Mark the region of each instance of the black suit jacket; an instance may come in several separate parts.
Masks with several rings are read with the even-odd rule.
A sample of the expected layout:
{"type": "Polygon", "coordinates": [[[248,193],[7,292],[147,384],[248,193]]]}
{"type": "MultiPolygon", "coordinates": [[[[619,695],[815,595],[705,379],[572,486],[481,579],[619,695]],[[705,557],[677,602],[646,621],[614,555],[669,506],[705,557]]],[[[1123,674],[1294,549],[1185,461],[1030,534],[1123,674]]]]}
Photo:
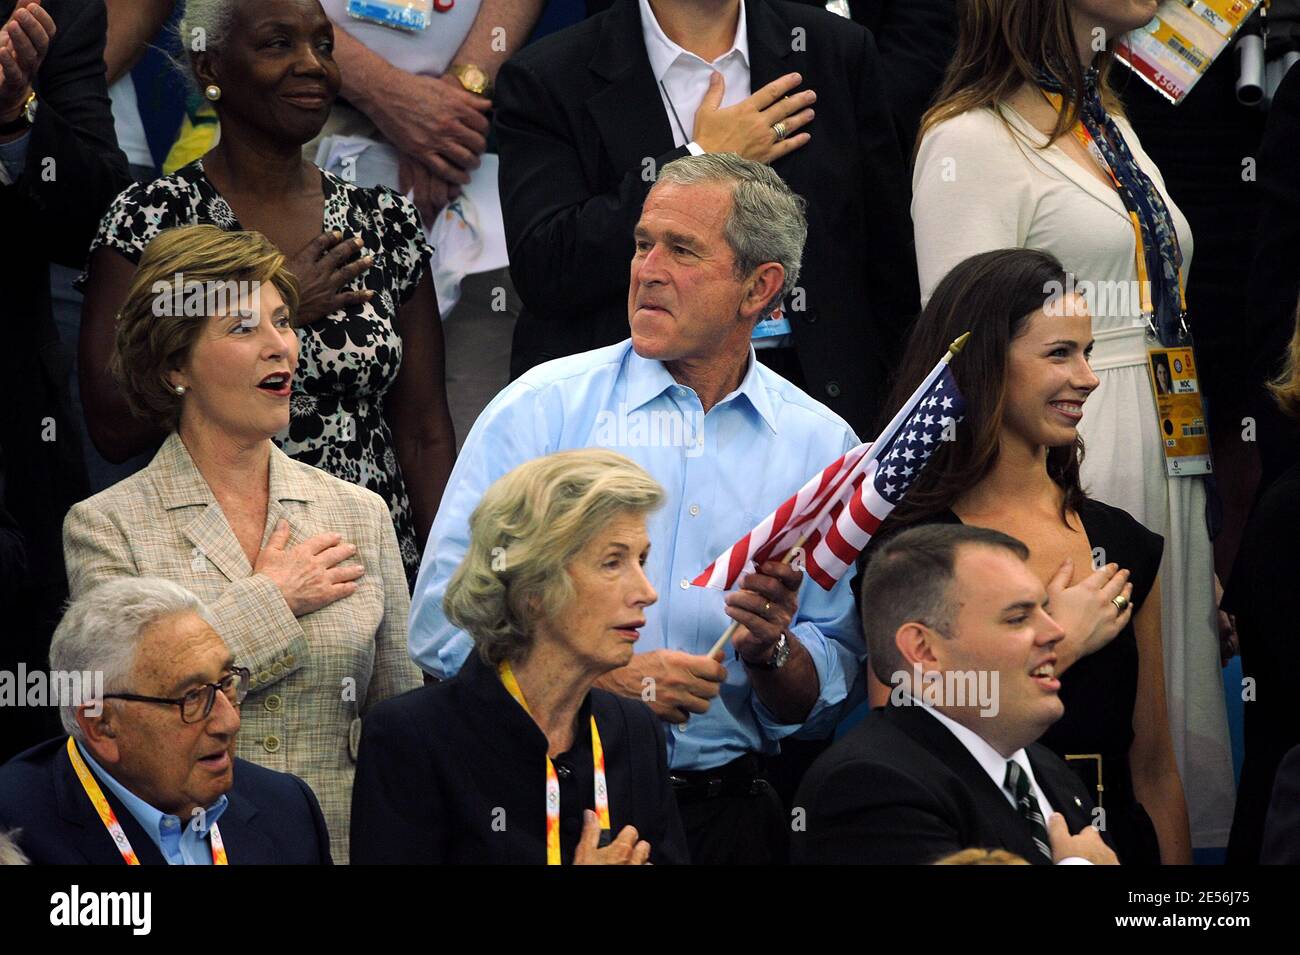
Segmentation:
{"type": "MultiPolygon", "coordinates": [[[[353,864],[540,864],[546,861],[545,761],[548,739],[510,695],[496,674],[474,651],[454,678],[383,701],[364,720],[353,791],[350,843],[353,864]]],[[[690,857],[668,777],[664,736],[658,720],[644,704],[593,688],[581,712],[574,748],[554,758],[561,789],[560,809],[562,860],[570,862],[581,830],[583,809],[593,808],[593,774],[588,715],[594,713],[604,752],[613,837],[629,824],[650,844],[653,864],[686,863],[690,857]]]]}
{"type": "MultiPolygon", "coordinates": [[[[122,865],[123,859],[76,775],[66,751],[66,736],[38,744],[0,767],[0,829],[21,829],[17,842],[34,864],[122,865]]],[[[229,803],[218,824],[230,864],[332,864],[328,834],[316,797],[306,783],[297,777],[235,759],[232,788],[227,794],[229,803]]],[[[108,787],[101,787],[142,864],[166,864],[157,846],[108,787]]]]}
{"type": "MultiPolygon", "coordinates": [[[[609,10],[527,46],[500,70],[496,95],[503,211],[513,279],[525,306],[516,327],[511,369],[515,377],[539,362],[624,340],[628,336],[627,299],[634,226],[658,168],[688,152],[673,146],[673,133],[648,61],[636,0],[619,0],[609,10]]],[[[879,58],[871,35],[859,25],[821,10],[779,0],[745,0],[753,90],[793,70],[819,95],[809,143],[772,166],[808,204],[809,235],[798,286],[806,292],[791,314],[795,344],[808,391],[863,433],[883,402],[888,376],[919,302],[903,158],[884,91],[879,58]]]]}
{"type": "MultiPolygon", "coordinates": [[[[1035,864],[1047,864],[1031,840],[1028,827],[971,754],[943,724],[917,706],[876,709],[818,759],[806,775],[794,803],[806,810],[805,830],[792,833],[792,858],[796,863],[879,864],[931,864],[949,854],[971,847],[1008,850],[1035,864]]],[[[1092,803],[1083,784],[1059,757],[1037,743],[1026,750],[1037,781],[1050,804],[1064,816],[1072,834],[1091,823],[1092,803]]]]}
{"type": "Polygon", "coordinates": [[[1263,846],[1260,858],[1261,864],[1300,864],[1300,745],[1290,750],[1278,769],[1264,832],[1263,846]]]}
{"type": "MultiPolygon", "coordinates": [[[[13,515],[21,539],[24,573],[0,607],[10,631],[0,655],[0,668],[11,669],[20,661],[44,667],[44,655],[66,591],[60,527],[69,506],[89,494],[67,384],[70,369],[65,360],[75,342],[61,348],[50,307],[49,261],[81,268],[99,220],[112,199],[131,182],[127,162],[117,146],[105,79],[104,50],[106,18],[103,0],[46,0],[41,4],[55,22],[57,31],[33,84],[38,100],[36,122],[28,137],[25,168],[15,184],[0,186],[0,250],[0,286],[5,290],[0,315],[7,339],[0,351],[0,458],[4,466],[3,508],[13,515]]],[[[10,738],[22,740],[16,747],[0,742],[0,760],[57,730],[57,722],[40,719],[51,711],[13,714],[10,738]]],[[[16,2],[0,0],[0,24],[7,22],[16,2]]]]}

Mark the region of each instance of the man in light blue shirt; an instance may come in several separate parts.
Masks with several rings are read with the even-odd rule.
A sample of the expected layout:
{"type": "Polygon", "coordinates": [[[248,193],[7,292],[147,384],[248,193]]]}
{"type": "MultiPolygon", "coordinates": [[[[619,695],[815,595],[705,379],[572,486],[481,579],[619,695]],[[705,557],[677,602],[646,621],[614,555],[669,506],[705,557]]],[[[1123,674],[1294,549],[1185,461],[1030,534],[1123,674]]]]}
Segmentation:
{"type": "Polygon", "coordinates": [[[524,461],[562,449],[603,445],[642,464],[666,489],[666,504],[647,521],[652,545],[646,569],[661,598],[649,609],[633,663],[602,678],[605,689],[645,701],[669,725],[668,757],[695,862],[771,861],[781,857],[788,824],[770,788],[757,781],[757,754],[773,754],[784,736],[829,732],[858,674],[863,647],[848,576],[826,593],[791,567],[771,561],[741,579],[728,595],[691,586],[690,580],[819,471],[859,441],[844,420],[756,361],[750,340],[756,325],[794,288],[807,229],[801,202],[769,167],[727,153],[684,157],[665,166],[646,200],[636,231],[628,304],[631,340],[538,366],[502,391],[484,411],[466,440],[430,534],[412,604],[410,634],[411,656],[428,672],[444,679],[454,675],[472,648],[471,638],[448,623],[442,608],[443,591],[467,549],[469,516],[489,484],[524,461]],[[707,653],[731,621],[741,624],[721,665],[707,653]],[[728,839],[718,826],[755,829],[750,838],[728,839]],[[720,813],[719,796],[736,798],[738,805],[720,813]]]}

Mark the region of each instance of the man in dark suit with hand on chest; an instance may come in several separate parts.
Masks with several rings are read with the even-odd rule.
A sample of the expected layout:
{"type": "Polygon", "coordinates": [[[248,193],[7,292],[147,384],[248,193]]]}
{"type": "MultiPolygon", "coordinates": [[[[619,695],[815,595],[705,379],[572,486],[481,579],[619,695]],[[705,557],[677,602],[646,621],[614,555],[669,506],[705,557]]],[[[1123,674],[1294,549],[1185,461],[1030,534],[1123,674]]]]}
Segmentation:
{"type": "Polygon", "coordinates": [[[813,764],[794,802],[807,816],[791,838],[794,862],[818,863],[928,864],[966,848],[1005,849],[1034,864],[1114,864],[1118,860],[1093,822],[1092,804],[1081,782],[1059,757],[1035,742],[1064,712],[1054,671],[1054,648],[1065,633],[1047,613],[1046,589],[1025,563],[1029,551],[1022,543],[999,532],[967,525],[932,525],[907,530],[878,547],[861,582],[862,615],[872,669],[881,681],[894,687],[889,705],[871,713],[813,764]]]}
{"type": "Polygon", "coordinates": [[[805,5],[765,0],[619,0],[609,10],[527,47],[501,69],[497,87],[497,126],[500,139],[502,203],[513,278],[526,308],[516,327],[511,372],[515,377],[539,362],[618,342],[628,335],[625,298],[633,231],[643,201],[661,166],[688,153],[729,152],[769,164],[807,203],[809,230],[801,284],[787,297],[781,316],[756,328],[753,340],[760,360],[844,417],[860,434],[865,432],[882,402],[888,374],[918,304],[904,161],[883,88],[878,56],[869,32],[850,21],[805,5]]]}

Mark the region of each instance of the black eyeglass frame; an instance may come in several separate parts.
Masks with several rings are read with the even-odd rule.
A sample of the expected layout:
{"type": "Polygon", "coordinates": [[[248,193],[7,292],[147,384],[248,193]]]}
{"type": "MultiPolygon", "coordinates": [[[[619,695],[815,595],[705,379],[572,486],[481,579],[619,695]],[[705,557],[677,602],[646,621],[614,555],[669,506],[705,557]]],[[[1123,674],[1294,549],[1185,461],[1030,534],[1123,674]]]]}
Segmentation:
{"type": "Polygon", "coordinates": [[[217,682],[204,684],[190,691],[180,698],[163,698],[127,693],[109,693],[103,695],[103,699],[117,699],[179,706],[182,722],[189,725],[201,722],[209,716],[214,705],[217,692],[225,693],[224,685],[236,676],[240,679],[232,706],[239,707],[247,696],[251,679],[251,669],[235,666],[217,682]],[[190,721],[185,718],[185,705],[188,698],[207,689],[207,700],[202,715],[190,721]]]}

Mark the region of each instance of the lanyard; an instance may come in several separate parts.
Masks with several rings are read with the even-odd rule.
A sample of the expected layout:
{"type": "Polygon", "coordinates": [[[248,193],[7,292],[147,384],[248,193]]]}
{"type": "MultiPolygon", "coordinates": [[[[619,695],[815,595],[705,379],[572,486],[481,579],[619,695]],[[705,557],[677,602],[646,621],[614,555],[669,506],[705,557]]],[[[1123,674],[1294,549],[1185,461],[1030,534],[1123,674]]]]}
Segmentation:
{"type": "MultiPolygon", "coordinates": [[[[558,776],[553,762],[548,754],[546,758],[546,845],[548,865],[561,865],[559,818],[560,794],[558,776]]],[[[605,774],[605,763],[603,750],[594,715],[590,719],[592,744],[595,808],[602,830],[610,831],[611,825],[605,774]]],[[[503,661],[499,667],[500,678],[511,695],[527,713],[531,714],[518,683],[508,662],[503,661]]]]}
{"type": "MultiPolygon", "coordinates": [[[[1142,315],[1149,332],[1158,340],[1154,318],[1155,310],[1151,297],[1151,286],[1140,220],[1136,211],[1125,208],[1135,237],[1135,262],[1142,315]]],[[[1098,147],[1086,126],[1079,120],[1072,131],[1076,139],[1084,146],[1105,172],[1118,192],[1125,188],[1098,147]]],[[[1057,111],[1061,111],[1063,100],[1060,94],[1044,91],[1044,95],[1057,111]]],[[[1177,276],[1181,309],[1186,312],[1185,290],[1182,276],[1180,271],[1177,276]]]]}
{"type": "MultiPolygon", "coordinates": [[[[127,865],[137,865],[141,864],[106,797],[80,754],[72,737],[68,738],[67,751],[73,767],[82,785],[127,865]]],[[[213,822],[209,830],[209,834],[214,865],[229,865],[217,824],[213,822]]]]}

